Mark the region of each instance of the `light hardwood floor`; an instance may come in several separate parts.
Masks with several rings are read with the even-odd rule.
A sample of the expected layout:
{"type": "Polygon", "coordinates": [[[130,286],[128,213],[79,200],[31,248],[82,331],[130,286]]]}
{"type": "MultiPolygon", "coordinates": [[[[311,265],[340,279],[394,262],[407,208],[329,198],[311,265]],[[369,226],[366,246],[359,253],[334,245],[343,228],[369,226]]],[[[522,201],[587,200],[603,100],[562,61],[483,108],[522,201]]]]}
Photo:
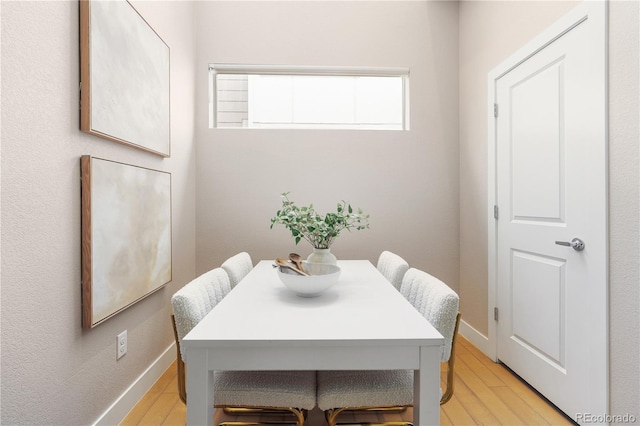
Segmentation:
{"type": "MultiPolygon", "coordinates": [[[[450,401],[441,407],[441,425],[570,425],[574,423],[502,365],[494,363],[464,338],[458,337],[455,372],[455,388],[454,395],[450,401]]],[[[184,425],[186,417],[186,406],[178,399],[175,362],[136,405],[121,424],[126,426],[139,425],[184,425]]],[[[407,420],[412,419],[412,410],[401,413],[345,415],[339,419],[348,422],[369,422],[407,420]]],[[[326,425],[322,413],[317,409],[309,413],[307,426],[319,426],[326,425]]],[[[285,417],[252,416],[243,418],[247,420],[257,420],[284,421],[285,417]]],[[[241,420],[218,412],[215,417],[216,422],[223,421],[241,420]]],[[[446,367],[443,366],[442,378],[446,377],[446,367]]]]}

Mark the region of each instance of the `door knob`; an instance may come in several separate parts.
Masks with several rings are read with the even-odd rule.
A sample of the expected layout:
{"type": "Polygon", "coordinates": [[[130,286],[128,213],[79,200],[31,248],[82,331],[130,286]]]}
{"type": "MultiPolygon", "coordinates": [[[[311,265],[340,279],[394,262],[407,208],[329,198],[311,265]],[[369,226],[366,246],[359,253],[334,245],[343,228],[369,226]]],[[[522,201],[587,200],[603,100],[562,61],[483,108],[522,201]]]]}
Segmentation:
{"type": "Polygon", "coordinates": [[[584,250],[585,246],[585,244],[581,239],[577,238],[572,238],[571,242],[559,241],[555,241],[555,244],[560,245],[571,247],[576,251],[580,251],[584,250]]]}

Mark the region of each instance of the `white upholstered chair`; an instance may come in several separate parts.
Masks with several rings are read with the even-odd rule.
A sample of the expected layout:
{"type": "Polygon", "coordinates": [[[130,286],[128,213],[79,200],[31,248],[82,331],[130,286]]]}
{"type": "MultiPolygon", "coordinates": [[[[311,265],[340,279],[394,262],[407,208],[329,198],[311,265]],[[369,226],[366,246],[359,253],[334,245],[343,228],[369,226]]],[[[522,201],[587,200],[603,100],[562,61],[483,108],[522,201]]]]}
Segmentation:
{"type": "MultiPolygon", "coordinates": [[[[303,425],[307,410],[314,409],[316,402],[316,373],[312,371],[216,371],[214,375],[214,394],[215,406],[230,411],[251,412],[253,408],[257,411],[289,411],[295,416],[295,424],[303,425]]],[[[171,300],[174,313],[172,317],[177,350],[178,378],[178,386],[180,397],[183,402],[187,402],[184,360],[180,346],[183,338],[200,320],[224,298],[231,289],[227,273],[221,268],[216,268],[196,278],[174,294],[171,300]]],[[[245,424],[260,424],[251,422],[245,424]]]]}
{"type": "MultiPolygon", "coordinates": [[[[369,370],[367,371],[318,371],[318,407],[324,411],[329,426],[335,426],[338,415],[344,411],[413,406],[413,370],[369,370]]],[[[453,374],[455,354],[455,343],[460,316],[458,295],[443,282],[423,271],[411,267],[406,273],[402,282],[401,292],[424,317],[443,335],[445,342],[441,355],[441,361],[448,363],[447,388],[442,394],[440,403],[444,405],[453,395],[453,374]]],[[[394,426],[400,423],[394,422],[394,426]]],[[[412,424],[407,422],[401,424],[412,424]]]]}
{"type": "Polygon", "coordinates": [[[221,268],[227,273],[229,277],[231,288],[235,287],[253,267],[252,259],[249,254],[245,252],[241,252],[229,258],[222,263],[221,268]]]}
{"type": "Polygon", "coordinates": [[[404,275],[409,268],[409,264],[404,259],[398,255],[389,251],[383,251],[380,255],[376,267],[385,277],[389,281],[393,284],[396,289],[400,290],[400,289],[404,275]]]}

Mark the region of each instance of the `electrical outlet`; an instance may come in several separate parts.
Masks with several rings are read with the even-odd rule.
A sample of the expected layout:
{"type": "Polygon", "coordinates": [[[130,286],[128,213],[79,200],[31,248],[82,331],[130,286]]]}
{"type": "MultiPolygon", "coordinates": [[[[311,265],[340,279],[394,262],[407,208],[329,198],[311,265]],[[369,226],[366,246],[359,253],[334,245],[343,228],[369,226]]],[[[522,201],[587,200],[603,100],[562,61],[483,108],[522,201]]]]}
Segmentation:
{"type": "Polygon", "coordinates": [[[127,332],[126,330],[117,335],[117,358],[115,359],[119,359],[127,353],[127,332]]]}

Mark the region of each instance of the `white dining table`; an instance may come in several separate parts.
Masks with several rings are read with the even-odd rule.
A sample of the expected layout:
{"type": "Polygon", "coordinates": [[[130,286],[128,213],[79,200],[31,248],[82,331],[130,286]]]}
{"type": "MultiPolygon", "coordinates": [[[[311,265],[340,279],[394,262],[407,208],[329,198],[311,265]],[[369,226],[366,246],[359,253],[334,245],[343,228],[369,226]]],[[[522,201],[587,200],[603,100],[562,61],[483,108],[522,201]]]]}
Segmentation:
{"type": "Polygon", "coordinates": [[[366,260],[342,260],[337,263],[342,272],[338,283],[317,297],[305,298],[294,294],[281,283],[271,261],[260,261],[233,290],[186,335],[182,342],[187,366],[187,425],[213,425],[214,409],[213,370],[333,370],[414,369],[414,425],[439,425],[440,375],[440,356],[443,337],[378,271],[372,263],[366,260]]]}

